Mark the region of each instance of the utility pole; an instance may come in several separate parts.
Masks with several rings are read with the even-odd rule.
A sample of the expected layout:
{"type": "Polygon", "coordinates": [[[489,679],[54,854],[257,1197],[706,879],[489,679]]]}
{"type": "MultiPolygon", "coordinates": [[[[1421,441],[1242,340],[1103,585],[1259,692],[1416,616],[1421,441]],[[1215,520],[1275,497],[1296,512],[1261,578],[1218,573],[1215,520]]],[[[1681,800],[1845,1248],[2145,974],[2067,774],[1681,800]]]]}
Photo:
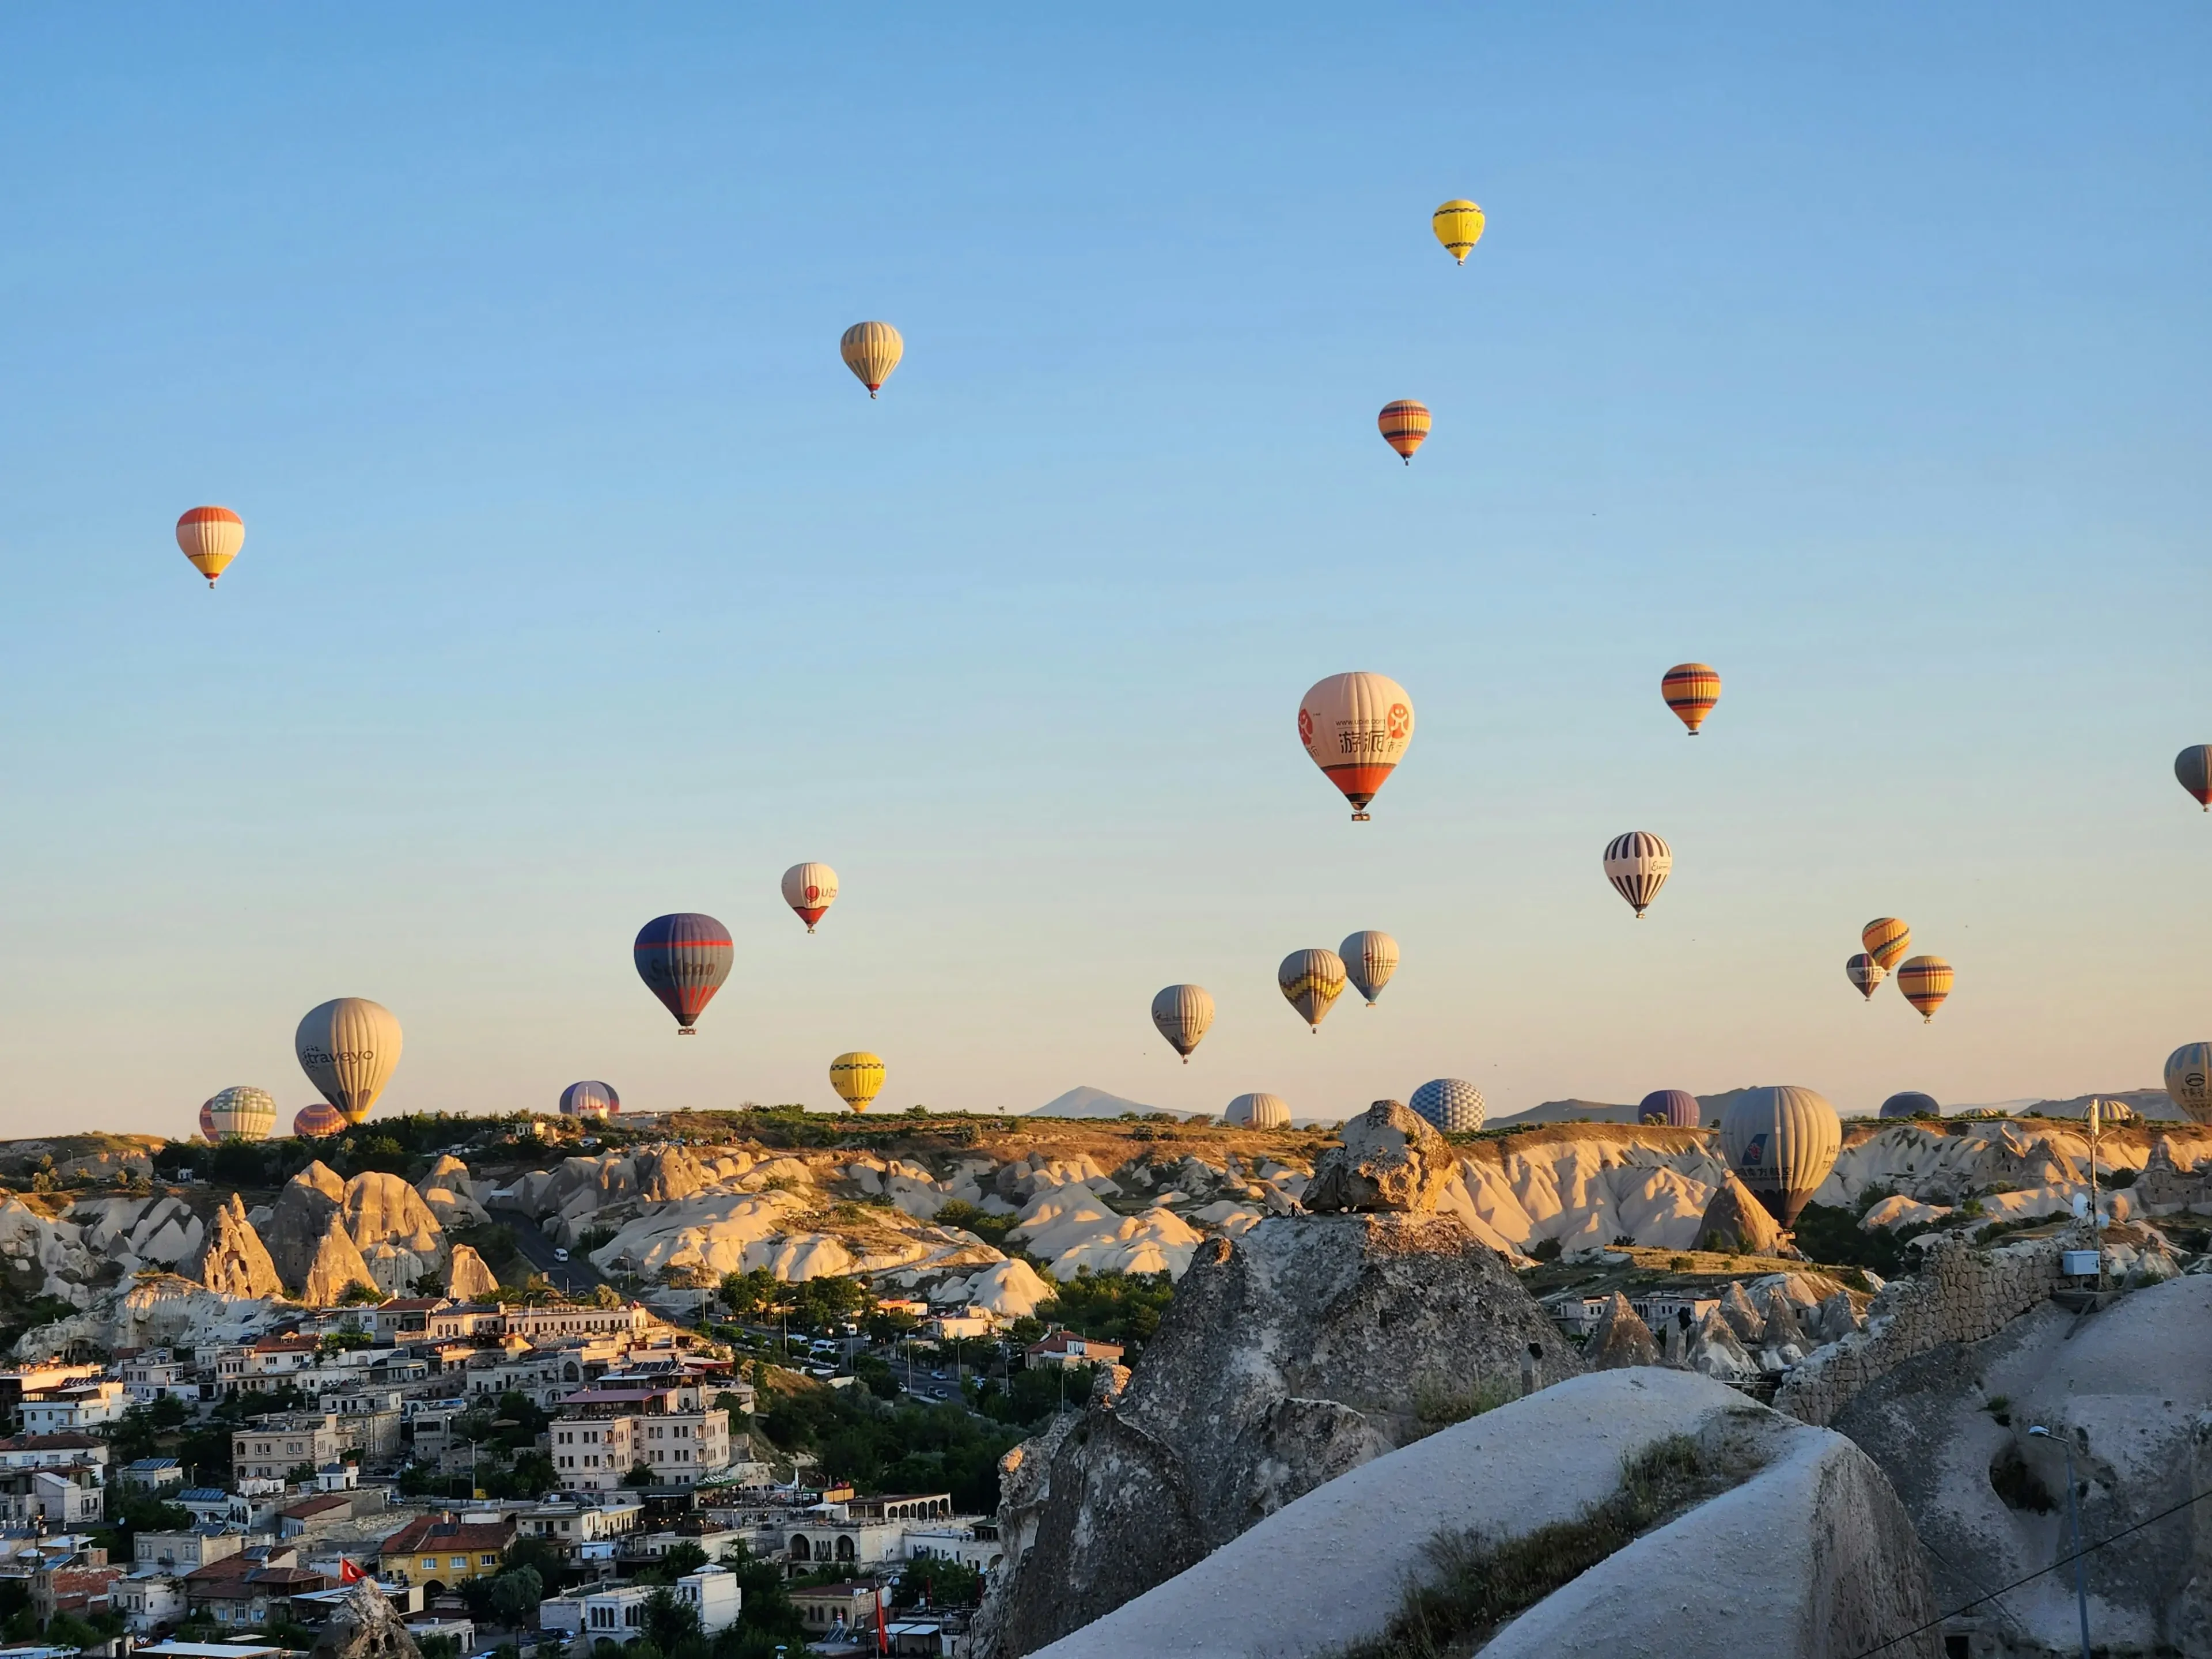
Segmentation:
{"type": "Polygon", "coordinates": [[[2086,1558],[2083,1554],[2076,1484],[2070,1438],[2055,1433],[2046,1426],[2039,1425],[2029,1428],[2031,1437],[2057,1440],[2065,1453],[2068,1511],[2075,1560],[2075,1571],[2081,1659],[2092,1659],[2086,1592],[2086,1558]]]}
{"type": "Polygon", "coordinates": [[[2092,1243],[2097,1252],[2097,1290],[2101,1292],[2105,1288],[2105,1268],[2102,1248],[2102,1220],[2100,1206],[2097,1168],[2100,1146],[2101,1102],[2093,1097],[2087,1107],[2087,1117],[2091,1143],[2090,1170],[2092,1243]]]}

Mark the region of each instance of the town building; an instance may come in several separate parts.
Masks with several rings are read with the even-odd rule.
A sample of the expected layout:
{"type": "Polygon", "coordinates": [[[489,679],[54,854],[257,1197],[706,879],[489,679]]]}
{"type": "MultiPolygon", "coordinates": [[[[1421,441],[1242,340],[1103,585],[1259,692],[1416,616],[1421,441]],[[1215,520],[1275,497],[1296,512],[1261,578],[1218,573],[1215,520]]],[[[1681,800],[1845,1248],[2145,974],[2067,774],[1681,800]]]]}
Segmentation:
{"type": "Polygon", "coordinates": [[[495,1576],[501,1570],[505,1553],[518,1534],[514,1516],[494,1511],[468,1510],[458,1516],[449,1511],[422,1516],[384,1540],[379,1549],[380,1575],[400,1584],[426,1585],[434,1583],[450,1587],[476,1577],[495,1576]]]}
{"type": "Polygon", "coordinates": [[[1100,1364],[1120,1364],[1124,1351],[1121,1346],[1103,1340],[1085,1338],[1064,1330],[1053,1333],[1024,1350],[1026,1363],[1032,1367],[1052,1364],[1065,1367],[1100,1364]]]}
{"type": "Polygon", "coordinates": [[[634,1492],[609,1493],[590,1503],[580,1498],[556,1498],[517,1512],[518,1527],[521,1535],[545,1540],[557,1546],[565,1556],[574,1557],[578,1545],[612,1540],[639,1531],[644,1510],[643,1502],[634,1492]]]}
{"type": "Polygon", "coordinates": [[[18,1417],[22,1401],[28,1397],[103,1376],[106,1368],[100,1364],[48,1362],[0,1370],[0,1413],[11,1419],[18,1417]]]}
{"type": "Polygon", "coordinates": [[[110,1462],[108,1442],[91,1435],[73,1432],[40,1435],[19,1435],[0,1439],[0,1468],[52,1467],[88,1462],[104,1467],[110,1462]]]}
{"type": "Polygon", "coordinates": [[[133,1570],[158,1567],[183,1574],[240,1553],[246,1547],[246,1536],[241,1533],[198,1527],[182,1532],[139,1532],[135,1535],[133,1570]]]}
{"type": "Polygon", "coordinates": [[[505,1310],[501,1328],[506,1334],[521,1337],[535,1346],[551,1338],[617,1335],[641,1336],[659,1322],[647,1310],[635,1304],[622,1304],[612,1308],[554,1304],[539,1307],[515,1307],[505,1310]]]}
{"type": "Polygon", "coordinates": [[[170,1487],[181,1487],[185,1478],[182,1463],[176,1458],[147,1457],[136,1460],[122,1468],[116,1474],[118,1483],[125,1487],[156,1494],[165,1493],[170,1487]]]}
{"type": "Polygon", "coordinates": [[[710,1636],[734,1624],[739,1617],[743,1594],[735,1575],[724,1567],[710,1566],[679,1577],[674,1588],[677,1598],[696,1613],[702,1632],[710,1636]]]}
{"type": "Polygon", "coordinates": [[[176,1359],[169,1347],[140,1349],[137,1353],[119,1356],[114,1370],[131,1402],[144,1404],[168,1396],[195,1402],[202,1397],[195,1366],[176,1359]]]}
{"type": "MultiPolygon", "coordinates": [[[[258,1418],[233,1435],[234,1474],[241,1478],[287,1480],[291,1470],[303,1466],[312,1469],[338,1459],[343,1448],[336,1413],[295,1413],[258,1418]]],[[[392,1419],[393,1443],[397,1447],[397,1413],[392,1419]]]]}
{"type": "Polygon", "coordinates": [[[808,1634],[835,1640],[835,1632],[866,1631],[872,1639],[879,1610],[888,1610],[890,1593],[884,1580],[859,1579],[790,1589],[788,1596],[808,1634]]]}
{"type": "Polygon", "coordinates": [[[79,1432],[115,1422],[131,1404],[119,1381],[99,1377],[24,1396],[18,1412],[25,1434],[34,1435],[79,1432]]]}
{"type": "Polygon", "coordinates": [[[252,1550],[210,1565],[185,1575],[183,1588],[191,1613],[231,1628],[260,1628],[274,1621],[293,1621],[293,1597],[331,1589],[331,1581],[322,1574],[300,1565],[295,1553],[287,1546],[252,1550]]]}
{"type": "Polygon", "coordinates": [[[0,1522],[10,1528],[50,1528],[64,1531],[100,1522],[105,1513],[105,1486],[99,1466],[86,1463],[0,1470],[0,1522]]]}
{"type": "Polygon", "coordinates": [[[179,1623],[187,1615],[188,1609],[181,1579],[173,1572],[157,1567],[133,1570],[109,1583],[108,1605],[134,1636],[143,1636],[158,1626],[179,1623]]]}

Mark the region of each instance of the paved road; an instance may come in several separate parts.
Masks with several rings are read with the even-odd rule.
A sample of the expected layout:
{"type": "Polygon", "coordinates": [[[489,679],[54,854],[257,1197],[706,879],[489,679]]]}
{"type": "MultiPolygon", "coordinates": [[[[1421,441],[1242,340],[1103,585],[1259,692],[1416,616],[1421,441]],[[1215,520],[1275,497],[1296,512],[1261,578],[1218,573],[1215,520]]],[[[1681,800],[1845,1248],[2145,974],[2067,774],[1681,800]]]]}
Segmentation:
{"type": "Polygon", "coordinates": [[[568,1295],[586,1294],[595,1286],[607,1282],[584,1255],[576,1253],[567,1263],[556,1260],[557,1246],[525,1212],[503,1208],[491,1212],[495,1220],[512,1231],[520,1252],[532,1266],[542,1273],[556,1290],[568,1295]]]}

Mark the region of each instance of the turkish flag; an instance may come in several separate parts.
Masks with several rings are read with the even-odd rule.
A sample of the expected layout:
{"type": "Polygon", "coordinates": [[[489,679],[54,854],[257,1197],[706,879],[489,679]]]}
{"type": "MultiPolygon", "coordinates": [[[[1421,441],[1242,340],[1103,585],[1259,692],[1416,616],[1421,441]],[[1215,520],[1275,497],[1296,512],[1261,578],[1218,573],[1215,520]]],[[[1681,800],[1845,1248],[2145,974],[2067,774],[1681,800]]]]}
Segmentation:
{"type": "Polygon", "coordinates": [[[342,1585],[367,1581],[368,1575],[349,1559],[342,1558],[340,1564],[339,1582],[342,1585]]]}

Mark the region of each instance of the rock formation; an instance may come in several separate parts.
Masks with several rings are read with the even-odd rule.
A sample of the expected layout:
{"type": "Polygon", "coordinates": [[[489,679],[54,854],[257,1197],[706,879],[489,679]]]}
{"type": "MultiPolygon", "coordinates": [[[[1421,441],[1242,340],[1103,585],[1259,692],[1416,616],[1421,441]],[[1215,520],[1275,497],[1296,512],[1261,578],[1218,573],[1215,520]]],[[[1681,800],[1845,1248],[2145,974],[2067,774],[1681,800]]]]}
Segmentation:
{"type": "Polygon", "coordinates": [[[408,1295],[416,1279],[439,1272],[446,1265],[447,1244],[438,1220],[421,1195],[399,1176],[369,1170],[347,1182],[338,1211],[342,1220],[379,1287],[393,1295],[408,1295]]]}
{"type": "MultiPolygon", "coordinates": [[[[1316,1659],[1382,1634],[1401,1607],[1405,1584],[1435,1576],[1430,1543],[1440,1536],[1505,1540],[1578,1518],[1619,1492],[1624,1465],[1663,1443],[1691,1442],[1711,1480],[1701,1500],[1574,1577],[1488,1640],[1484,1657],[1664,1654],[1674,1659],[1848,1659],[1876,1648],[1896,1659],[1936,1659],[1943,1649],[1935,1631],[1893,1642],[1935,1616],[1928,1565],[1907,1516],[1881,1472],[1844,1437],[1798,1425],[1706,1378],[1634,1369],[1574,1378],[1371,1462],[1296,1499],[1176,1577],[1038,1652],[1038,1659],[1269,1656],[1269,1659],[1316,1659]]],[[[1010,1659],[1024,1647],[994,1631],[995,1653],[1010,1659]]]]}
{"type": "Polygon", "coordinates": [[[465,1163],[450,1154],[440,1157],[416,1188],[441,1229],[447,1231],[489,1223],[489,1215],[474,1194],[472,1178],[465,1163]]]}
{"type": "Polygon", "coordinates": [[[310,1659],[420,1659],[420,1653],[401,1616],[374,1579],[362,1579],[349,1586],[343,1601],[331,1612],[311,1652],[310,1659]]]}
{"type": "Polygon", "coordinates": [[[1687,1368],[1726,1383],[1755,1381],[1761,1374],[1760,1366],[1743,1344],[1732,1323],[1717,1310],[1708,1310],[1686,1346],[1684,1359],[1687,1368]]]}
{"type": "Polygon", "coordinates": [[[1616,1291],[1600,1319],[1585,1353],[1585,1362],[1592,1370],[1659,1364],[1661,1357],[1652,1334],[1623,1294],[1616,1291]]]}
{"type": "Polygon", "coordinates": [[[1435,1128],[1396,1100],[1376,1101],[1367,1112],[1344,1123],[1340,1142],[1321,1154],[1306,1191],[1304,1206],[1314,1213],[1431,1211],[1455,1170],[1455,1158],[1449,1146],[1435,1128]]]}
{"type": "Polygon", "coordinates": [[[498,1288],[499,1281],[475,1249],[468,1245],[455,1245],[451,1253],[446,1294],[459,1303],[488,1300],[498,1288]]]}
{"type": "Polygon", "coordinates": [[[1781,1229],[1742,1182],[1732,1172],[1728,1172],[1709,1203],[1698,1227],[1697,1241],[1700,1248],[1747,1255],[1774,1255],[1783,1248],[1781,1229]]]}
{"type": "Polygon", "coordinates": [[[298,1289],[298,1299],[313,1308],[336,1305],[349,1290],[358,1285],[381,1289],[334,1207],[298,1289]]]}
{"type": "Polygon", "coordinates": [[[241,1197],[234,1191],[216,1212],[212,1224],[206,1228],[202,1249],[188,1270],[213,1292],[229,1297],[272,1297],[283,1295],[283,1285],[269,1252],[248,1219],[241,1197]]]}
{"type": "Polygon", "coordinates": [[[1017,1655],[1097,1617],[1180,1571],[1315,1486],[1415,1438],[1484,1389],[1517,1395],[1525,1359],[1539,1387],[1578,1371],[1571,1349],[1496,1254],[1479,1243],[1456,1218],[1426,1212],[1271,1218],[1238,1237],[1203,1244],[1129,1384],[1008,1455],[1000,1520],[1009,1565],[994,1579],[987,1606],[985,1654],[1017,1655]]]}
{"type": "Polygon", "coordinates": [[[292,1178],[280,1192],[262,1237],[283,1284],[297,1293],[313,1264],[319,1245],[346,1194],[346,1182],[318,1159],[292,1178]]]}

